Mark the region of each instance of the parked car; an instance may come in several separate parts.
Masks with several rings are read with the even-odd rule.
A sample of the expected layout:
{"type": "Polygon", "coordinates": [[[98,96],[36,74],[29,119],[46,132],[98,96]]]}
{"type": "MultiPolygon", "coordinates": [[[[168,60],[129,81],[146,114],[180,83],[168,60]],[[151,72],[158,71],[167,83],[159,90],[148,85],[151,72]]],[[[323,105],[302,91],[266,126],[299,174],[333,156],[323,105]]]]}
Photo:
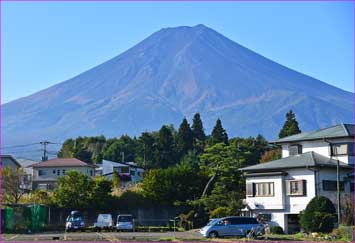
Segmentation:
{"type": "Polygon", "coordinates": [[[118,231],[122,231],[125,230],[134,232],[135,230],[135,226],[134,219],[133,215],[129,214],[122,214],[117,216],[116,230],[118,231]]]}
{"type": "Polygon", "coordinates": [[[253,230],[256,235],[264,234],[264,226],[258,222],[256,218],[250,217],[244,217],[231,216],[227,217],[215,219],[210,220],[208,224],[199,231],[205,237],[215,238],[222,236],[246,236],[249,232],[253,230]]]}
{"type": "Polygon", "coordinates": [[[85,227],[84,219],[83,218],[82,214],[78,211],[71,211],[70,215],[67,217],[66,222],[65,229],[67,232],[72,231],[81,230],[83,231],[85,227]]]}
{"type": "Polygon", "coordinates": [[[94,223],[94,227],[96,230],[100,230],[104,229],[107,230],[112,229],[113,225],[113,221],[112,216],[111,214],[99,214],[96,223],[94,223]]]}

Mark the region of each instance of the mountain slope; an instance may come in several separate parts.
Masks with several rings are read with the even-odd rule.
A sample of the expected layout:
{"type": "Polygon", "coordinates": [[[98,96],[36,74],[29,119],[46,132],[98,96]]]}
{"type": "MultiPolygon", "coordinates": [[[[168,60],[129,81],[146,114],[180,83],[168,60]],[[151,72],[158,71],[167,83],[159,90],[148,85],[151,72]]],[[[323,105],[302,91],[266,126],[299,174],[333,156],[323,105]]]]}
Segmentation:
{"type": "Polygon", "coordinates": [[[283,122],[286,111],[293,108],[302,130],[314,129],[342,122],[353,122],[354,94],[342,90],[278,64],[230,40],[213,30],[202,25],[191,27],[166,28],[155,33],[122,54],[67,81],[58,84],[34,94],[3,105],[3,141],[9,145],[44,139],[62,141],[66,138],[81,135],[95,135],[118,136],[122,134],[136,135],[146,130],[158,130],[162,124],[179,124],[184,116],[191,118],[195,112],[200,112],[208,134],[219,116],[222,120],[223,124],[229,134],[235,136],[246,136],[260,133],[269,138],[275,138],[283,122]]]}

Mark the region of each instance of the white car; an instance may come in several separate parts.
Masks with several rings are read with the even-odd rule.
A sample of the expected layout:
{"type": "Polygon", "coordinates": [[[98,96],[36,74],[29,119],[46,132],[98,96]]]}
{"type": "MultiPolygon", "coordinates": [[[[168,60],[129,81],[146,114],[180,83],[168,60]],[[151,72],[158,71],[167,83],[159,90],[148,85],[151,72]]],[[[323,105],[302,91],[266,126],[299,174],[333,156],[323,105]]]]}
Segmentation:
{"type": "Polygon", "coordinates": [[[99,214],[96,223],[94,223],[94,228],[97,230],[108,229],[112,229],[113,225],[113,221],[112,216],[111,214],[99,214]]]}

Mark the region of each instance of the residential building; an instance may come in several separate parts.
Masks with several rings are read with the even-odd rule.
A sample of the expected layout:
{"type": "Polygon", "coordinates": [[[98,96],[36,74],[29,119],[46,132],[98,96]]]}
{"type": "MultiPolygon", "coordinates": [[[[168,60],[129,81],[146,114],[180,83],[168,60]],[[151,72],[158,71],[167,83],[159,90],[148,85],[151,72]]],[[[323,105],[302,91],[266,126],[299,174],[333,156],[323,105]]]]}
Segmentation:
{"type": "Polygon", "coordinates": [[[33,186],[32,184],[33,189],[38,189],[53,190],[55,185],[56,179],[61,176],[65,175],[69,171],[73,170],[78,171],[90,177],[95,177],[95,165],[88,164],[75,158],[56,158],[58,159],[53,159],[46,161],[30,165],[33,169],[32,175],[33,181],[33,186]]]}
{"type": "Polygon", "coordinates": [[[117,172],[120,178],[121,182],[121,186],[127,186],[127,185],[136,183],[142,180],[143,179],[144,169],[138,166],[133,162],[124,163],[120,162],[116,162],[107,160],[103,160],[102,163],[102,167],[97,169],[97,173],[103,173],[101,174],[109,179],[112,179],[112,175],[114,171],[117,172]]]}
{"type": "Polygon", "coordinates": [[[299,217],[300,212],[305,209],[310,200],[317,195],[325,196],[331,200],[336,207],[338,202],[337,197],[337,168],[339,168],[341,204],[343,210],[346,200],[353,200],[354,182],[353,170],[354,166],[354,125],[348,124],[341,124],[335,126],[311,132],[302,133],[276,140],[274,143],[281,146],[282,150],[282,158],[278,160],[251,166],[240,169],[243,173],[246,179],[246,197],[245,202],[247,206],[244,211],[250,215],[258,215],[269,221],[270,225],[278,225],[282,227],[286,233],[292,233],[300,230],[299,217]]]}
{"type": "Polygon", "coordinates": [[[19,163],[13,156],[9,155],[1,155],[1,163],[3,168],[8,167],[12,169],[13,170],[20,168],[22,166],[19,163]]]}

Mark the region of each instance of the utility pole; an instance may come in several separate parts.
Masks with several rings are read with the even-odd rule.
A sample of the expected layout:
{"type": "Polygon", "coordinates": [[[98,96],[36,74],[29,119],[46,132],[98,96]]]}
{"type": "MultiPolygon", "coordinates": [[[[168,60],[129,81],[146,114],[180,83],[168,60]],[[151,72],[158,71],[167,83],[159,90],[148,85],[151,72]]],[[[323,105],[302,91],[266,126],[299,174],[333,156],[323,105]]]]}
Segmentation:
{"type": "MultiPolygon", "coordinates": [[[[340,163],[338,157],[337,160],[337,212],[338,228],[341,222],[341,209],[340,202],[341,204],[340,195],[340,163]]],[[[333,159],[334,154],[333,150],[333,146],[332,142],[328,141],[326,138],[322,138],[324,139],[322,140],[330,145],[330,158],[333,159]]]]}
{"type": "Polygon", "coordinates": [[[51,143],[48,141],[41,141],[40,144],[43,145],[43,152],[42,161],[46,161],[48,160],[47,151],[47,145],[51,143]]]}

